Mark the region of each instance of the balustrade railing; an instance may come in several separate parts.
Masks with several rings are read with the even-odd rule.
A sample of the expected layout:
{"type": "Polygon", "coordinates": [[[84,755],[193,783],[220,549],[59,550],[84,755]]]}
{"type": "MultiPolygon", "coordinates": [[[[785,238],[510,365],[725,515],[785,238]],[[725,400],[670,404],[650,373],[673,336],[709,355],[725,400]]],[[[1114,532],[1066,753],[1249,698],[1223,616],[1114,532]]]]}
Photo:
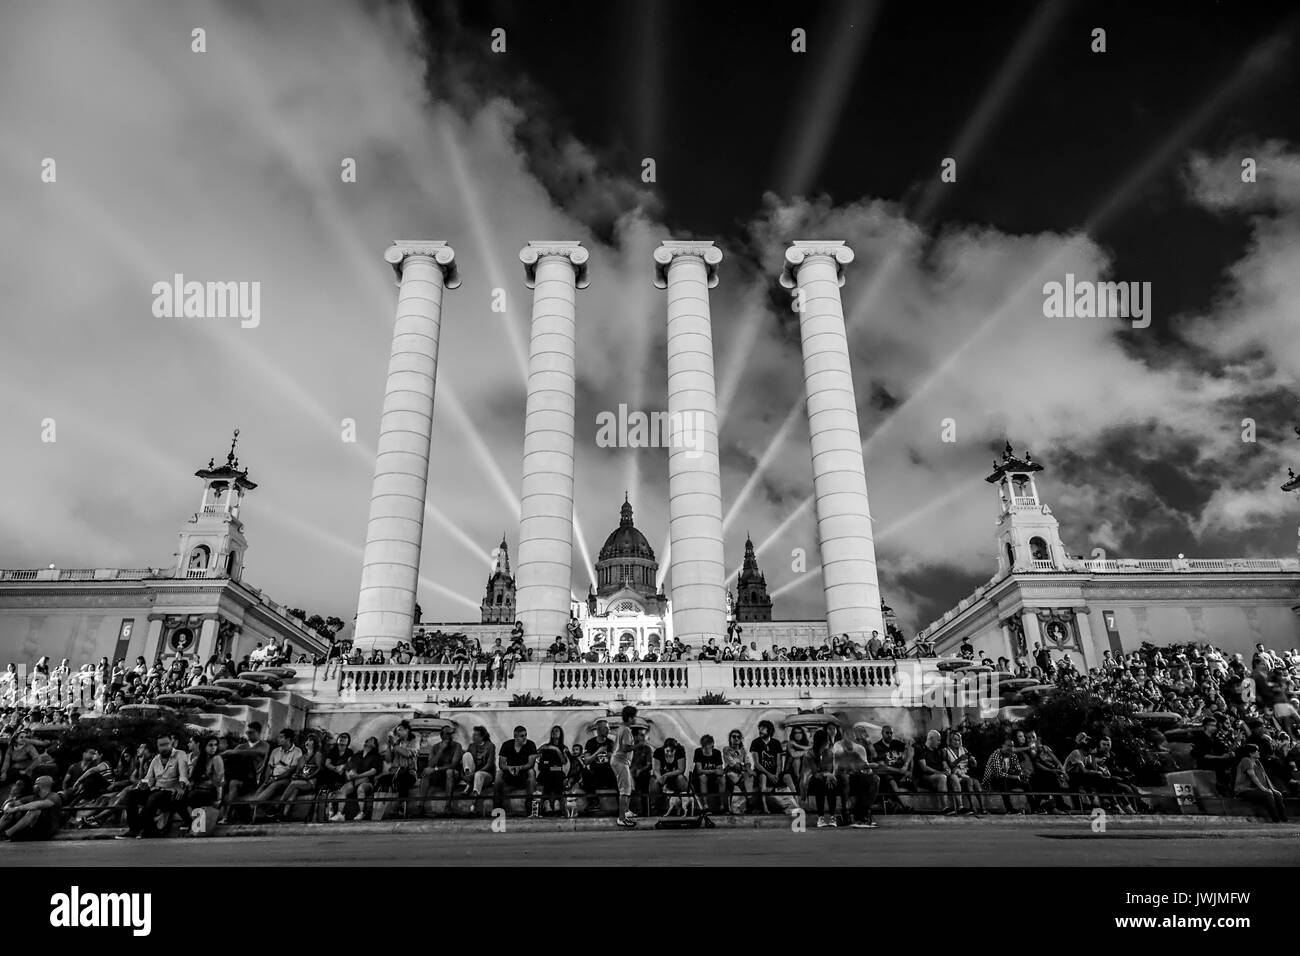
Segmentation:
{"type": "Polygon", "coordinates": [[[615,664],[552,664],[552,688],[557,691],[624,690],[639,690],[647,688],[685,690],[691,687],[690,671],[701,666],[690,662],[675,663],[615,664]]]}
{"type": "MultiPolygon", "coordinates": [[[[488,669],[434,665],[344,665],[337,674],[337,691],[350,699],[421,697],[456,694],[476,694],[477,702],[506,702],[516,695],[526,693],[553,700],[571,696],[594,701],[632,699],[652,690],[658,700],[692,703],[703,693],[732,691],[762,695],[799,697],[806,691],[842,691],[853,698],[888,693],[900,685],[898,662],[688,662],[605,664],[520,663],[504,682],[495,680],[488,669]]],[[[906,661],[908,668],[923,666],[923,661],[906,661]]]]}

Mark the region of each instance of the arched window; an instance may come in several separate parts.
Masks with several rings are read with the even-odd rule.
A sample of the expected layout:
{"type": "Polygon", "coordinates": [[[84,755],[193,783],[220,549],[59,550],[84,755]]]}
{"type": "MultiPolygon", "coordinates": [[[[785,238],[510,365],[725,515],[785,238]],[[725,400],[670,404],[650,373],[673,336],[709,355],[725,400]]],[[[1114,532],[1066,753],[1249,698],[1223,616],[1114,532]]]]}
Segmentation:
{"type": "Polygon", "coordinates": [[[1047,544],[1043,538],[1036,536],[1030,539],[1029,545],[1032,558],[1039,561],[1045,561],[1050,559],[1050,554],[1047,544]]]}
{"type": "Polygon", "coordinates": [[[1013,545],[1009,542],[1006,543],[1006,551],[1009,568],[1014,568],[1015,564],[1015,553],[1013,545]]]}
{"type": "Polygon", "coordinates": [[[233,551],[227,554],[225,572],[228,577],[233,577],[236,566],[237,554],[233,551]]]}
{"type": "Polygon", "coordinates": [[[496,599],[495,603],[499,606],[502,604],[504,595],[502,591],[498,591],[496,595],[496,599]]]}
{"type": "Polygon", "coordinates": [[[188,567],[192,569],[202,570],[207,568],[209,563],[210,553],[209,549],[203,545],[199,545],[193,549],[190,555],[188,567]]]}

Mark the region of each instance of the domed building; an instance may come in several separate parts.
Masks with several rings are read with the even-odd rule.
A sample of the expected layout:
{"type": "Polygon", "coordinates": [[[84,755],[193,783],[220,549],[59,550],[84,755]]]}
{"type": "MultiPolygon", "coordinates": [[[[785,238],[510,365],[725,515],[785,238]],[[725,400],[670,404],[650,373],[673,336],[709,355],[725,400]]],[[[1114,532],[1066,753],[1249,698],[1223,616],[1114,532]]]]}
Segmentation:
{"type": "Polygon", "coordinates": [[[658,582],[659,565],[652,547],[633,521],[633,510],[625,494],[618,527],[611,532],[600,550],[595,566],[596,587],[589,589],[585,605],[576,610],[582,631],[580,646],[583,652],[604,644],[611,657],[622,651],[630,657],[659,652],[665,641],[671,639],[671,615],[669,601],[658,582]]]}

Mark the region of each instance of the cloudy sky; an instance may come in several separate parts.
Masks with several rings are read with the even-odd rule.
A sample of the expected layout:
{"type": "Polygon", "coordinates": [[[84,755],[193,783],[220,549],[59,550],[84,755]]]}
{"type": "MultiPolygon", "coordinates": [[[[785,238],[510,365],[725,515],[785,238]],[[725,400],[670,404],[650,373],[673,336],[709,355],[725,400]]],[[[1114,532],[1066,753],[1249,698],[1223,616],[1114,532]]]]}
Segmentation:
{"type": "MultiPolygon", "coordinates": [[[[858,252],[844,286],[883,591],[909,632],[927,623],[991,574],[996,493],[982,480],[1006,436],[1046,464],[1039,489],[1058,515],[1070,551],[1118,556],[1273,556],[1294,553],[1300,503],[1278,491],[1288,464],[1300,466],[1300,130],[1297,22],[1284,6],[1205,4],[1177,19],[1124,4],[963,4],[943,14],[858,0],[803,11],[790,4],[549,2],[545,4],[96,2],[8,4],[0,15],[0,431],[6,482],[0,497],[0,567],[166,567],[201,489],[191,472],[227,449],[234,426],[256,489],[245,508],[248,579],[284,603],[352,619],[396,290],[382,252],[394,238],[448,240],[455,248],[464,285],[446,296],[421,597],[426,620],[475,620],[492,548],[504,531],[515,548],[529,307],[518,251],[528,239],[580,239],[591,251],[591,287],[579,295],[578,553],[594,557],[628,489],[641,527],[661,554],[667,529],[664,452],[595,447],[598,412],[665,408],[664,295],[653,288],[651,251],[663,238],[713,238],[727,253],[712,300],[722,428],[728,559],[737,567],[748,530],[784,618],[816,617],[822,607],[818,575],[792,571],[794,548],[817,564],[797,323],[775,281],[784,244],[794,238],[843,238],[858,252]],[[1153,323],[1044,318],[1042,286],[1065,277],[1152,282],[1153,323]],[[261,321],[155,318],[151,286],[178,273],[189,279],[261,282],[261,321]],[[939,181],[943,158],[957,159],[957,182],[939,181]],[[792,30],[806,30],[807,53],[791,51],[792,30]],[[943,419],[956,419],[957,442],[941,441],[943,419]],[[506,314],[491,311],[493,289],[506,290],[506,314]],[[1255,160],[1257,182],[1242,183],[1242,159],[1255,160]],[[343,159],[356,160],[357,182],[341,181],[343,159]],[[1106,29],[1106,52],[1091,52],[1096,27],[1106,29]],[[205,30],[206,53],[191,50],[193,29],[205,30]],[[357,421],[357,442],[341,440],[347,418],[357,421]],[[44,419],[55,420],[57,441],[42,441],[44,419]],[[655,160],[655,182],[642,181],[643,159],[655,160]]],[[[586,592],[586,563],[575,567],[574,590],[586,592]]]]}

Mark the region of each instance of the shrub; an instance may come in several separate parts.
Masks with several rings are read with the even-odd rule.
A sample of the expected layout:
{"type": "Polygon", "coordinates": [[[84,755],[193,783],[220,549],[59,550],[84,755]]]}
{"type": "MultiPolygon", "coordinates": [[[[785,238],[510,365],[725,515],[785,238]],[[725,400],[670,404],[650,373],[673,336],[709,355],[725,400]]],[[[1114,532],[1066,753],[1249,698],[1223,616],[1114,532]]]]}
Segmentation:
{"type": "Polygon", "coordinates": [[[580,699],[570,695],[557,701],[549,702],[556,706],[565,707],[584,707],[595,706],[595,702],[580,699]]]}
{"type": "Polygon", "coordinates": [[[707,692],[698,698],[697,703],[701,705],[725,705],[730,703],[725,693],[717,692],[707,692]]]}
{"type": "Polygon", "coordinates": [[[451,698],[445,702],[445,707],[455,709],[470,709],[473,707],[472,700],[472,696],[464,698],[451,698]]]}
{"type": "Polygon", "coordinates": [[[547,701],[541,696],[530,693],[514,694],[508,706],[513,707],[536,707],[546,705],[547,701]]]}
{"type": "Polygon", "coordinates": [[[65,768],[80,758],[83,750],[89,746],[93,746],[115,759],[126,749],[134,750],[143,741],[153,742],[162,733],[172,733],[179,748],[184,749],[191,734],[185,723],[178,715],[164,715],[155,716],[111,715],[80,720],[62,733],[50,751],[61,767],[65,768]]]}

